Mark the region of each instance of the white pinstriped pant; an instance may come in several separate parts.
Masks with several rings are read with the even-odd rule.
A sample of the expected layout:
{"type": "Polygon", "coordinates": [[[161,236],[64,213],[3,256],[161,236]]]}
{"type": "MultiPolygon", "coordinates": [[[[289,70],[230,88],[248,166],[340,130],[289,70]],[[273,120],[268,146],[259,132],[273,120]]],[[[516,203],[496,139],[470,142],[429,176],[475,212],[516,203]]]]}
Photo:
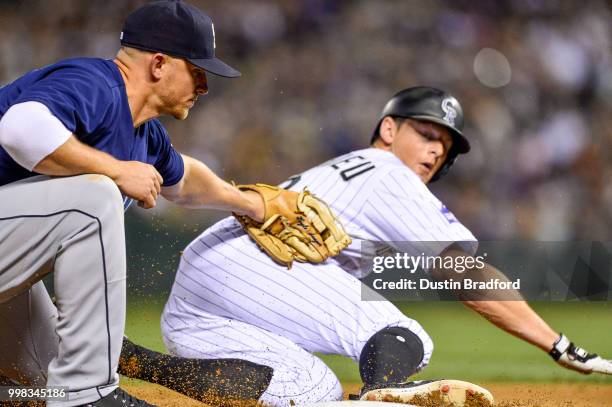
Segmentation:
{"type": "Polygon", "coordinates": [[[271,261],[230,222],[226,222],[220,227],[216,226],[206,232],[187,247],[182,258],[171,295],[163,312],[161,324],[165,343],[170,353],[189,358],[240,358],[272,367],[274,371],[272,381],[260,400],[271,406],[288,406],[293,402],[299,404],[342,398],[342,389],[335,375],[313,352],[343,355],[358,361],[363,346],[373,334],[387,326],[402,326],[417,334],[424,344],[425,357],[418,369],[427,365],[433,350],[433,343],[419,323],[403,315],[392,303],[385,301],[361,301],[361,282],[343,270],[333,260],[319,266],[295,263],[291,270],[280,267],[271,261]]]}

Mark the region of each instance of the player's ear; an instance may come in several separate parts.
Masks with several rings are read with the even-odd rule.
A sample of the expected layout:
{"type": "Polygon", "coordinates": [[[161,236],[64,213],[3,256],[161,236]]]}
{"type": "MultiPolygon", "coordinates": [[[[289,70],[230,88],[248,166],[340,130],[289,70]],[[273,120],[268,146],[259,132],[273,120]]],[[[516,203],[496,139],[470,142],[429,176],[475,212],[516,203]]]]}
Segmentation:
{"type": "Polygon", "coordinates": [[[168,67],[170,61],[168,56],[162,53],[155,53],[151,55],[150,62],[150,73],[154,80],[160,80],[164,72],[168,67]]]}
{"type": "Polygon", "coordinates": [[[386,116],[381,122],[379,129],[379,134],[380,138],[384,143],[386,145],[391,145],[393,142],[395,134],[397,130],[396,124],[392,117],[386,116]]]}

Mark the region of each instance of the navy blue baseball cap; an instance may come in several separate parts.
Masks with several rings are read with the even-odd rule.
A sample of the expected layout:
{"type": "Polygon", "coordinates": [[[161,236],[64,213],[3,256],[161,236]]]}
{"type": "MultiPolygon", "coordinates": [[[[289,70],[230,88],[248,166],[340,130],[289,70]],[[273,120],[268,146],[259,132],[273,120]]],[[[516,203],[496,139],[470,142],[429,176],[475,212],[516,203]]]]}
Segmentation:
{"type": "Polygon", "coordinates": [[[210,17],[196,7],[181,1],[162,0],[149,3],[143,6],[129,14],[124,24],[120,39],[122,45],[148,51],[165,53],[172,56],[184,58],[193,64],[211,73],[225,77],[240,77],[240,72],[215,57],[215,38],[214,25],[210,17]]]}

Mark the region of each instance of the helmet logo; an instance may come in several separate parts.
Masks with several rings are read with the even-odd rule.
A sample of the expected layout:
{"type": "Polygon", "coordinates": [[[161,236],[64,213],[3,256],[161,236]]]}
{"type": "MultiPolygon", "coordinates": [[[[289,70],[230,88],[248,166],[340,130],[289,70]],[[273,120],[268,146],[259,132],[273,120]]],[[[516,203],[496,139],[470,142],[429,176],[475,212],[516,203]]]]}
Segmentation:
{"type": "Polygon", "coordinates": [[[455,119],[457,116],[457,112],[453,105],[453,101],[452,98],[446,98],[442,101],[441,105],[441,109],[444,111],[445,115],[443,118],[444,121],[448,122],[451,126],[455,126],[455,119]]]}

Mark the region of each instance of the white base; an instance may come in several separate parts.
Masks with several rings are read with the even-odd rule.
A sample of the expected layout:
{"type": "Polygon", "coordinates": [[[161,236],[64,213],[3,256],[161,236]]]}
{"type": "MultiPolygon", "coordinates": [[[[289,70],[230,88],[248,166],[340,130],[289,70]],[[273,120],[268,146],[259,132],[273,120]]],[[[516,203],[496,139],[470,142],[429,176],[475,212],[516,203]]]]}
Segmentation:
{"type": "Polygon", "coordinates": [[[332,401],[313,403],[295,406],[298,407],[418,407],[411,404],[396,403],[377,401],[348,400],[343,401],[332,401]]]}

